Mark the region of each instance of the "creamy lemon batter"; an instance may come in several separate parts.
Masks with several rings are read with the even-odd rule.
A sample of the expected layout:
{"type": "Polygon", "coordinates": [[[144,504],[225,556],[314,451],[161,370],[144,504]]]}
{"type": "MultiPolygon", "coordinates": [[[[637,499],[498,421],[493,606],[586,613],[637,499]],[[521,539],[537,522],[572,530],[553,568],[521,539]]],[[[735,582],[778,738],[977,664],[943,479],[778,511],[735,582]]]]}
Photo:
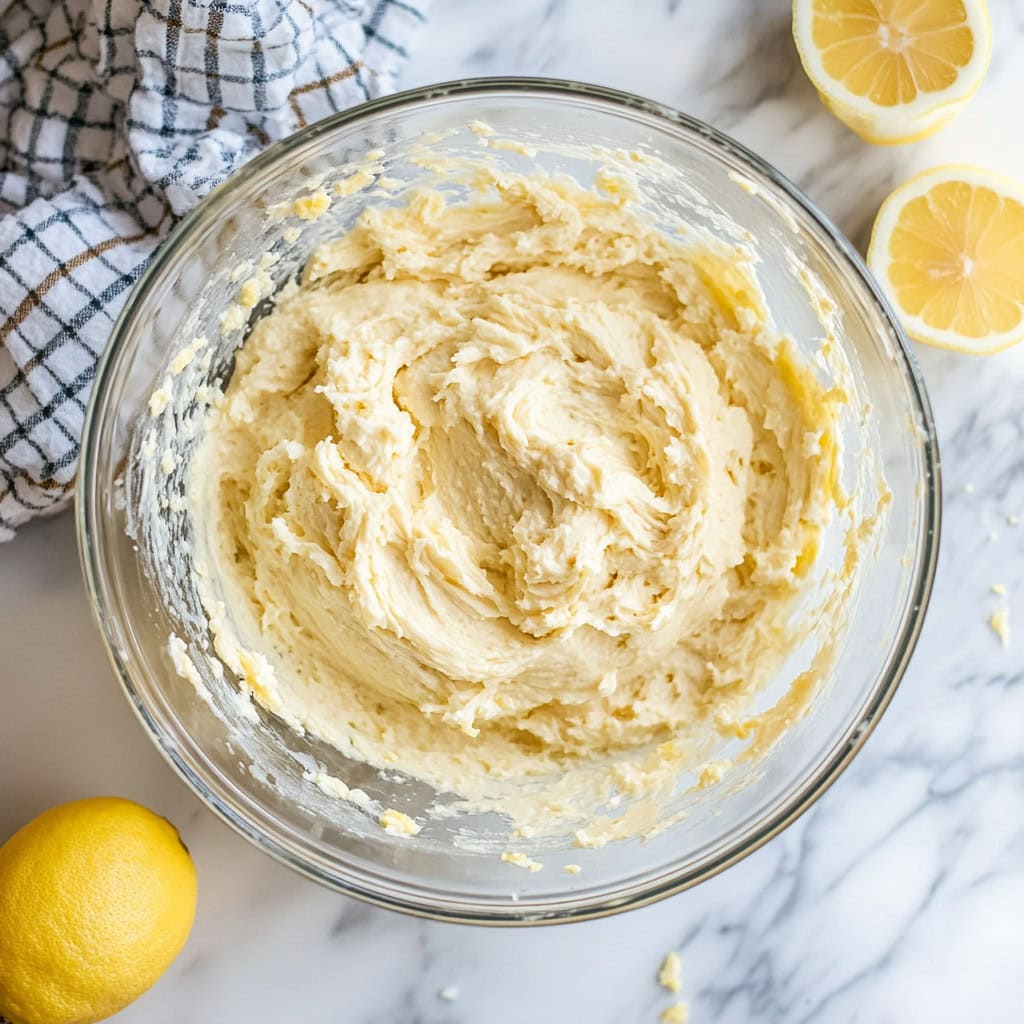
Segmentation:
{"type": "Polygon", "coordinates": [[[723,254],[670,236],[645,218],[611,178],[590,191],[564,179],[493,173],[477,181],[479,197],[458,203],[426,190],[401,207],[367,209],[350,232],[322,246],[241,348],[226,394],[214,406],[190,475],[211,582],[206,602],[219,656],[267,708],[352,755],[499,809],[535,782],[541,817],[570,813],[574,780],[588,779],[588,799],[636,795],[707,754],[721,736],[744,734],[750,702],[812,628],[793,613],[837,500],[835,423],[842,394],[827,389],[769,324],[750,270],[723,254]]]}

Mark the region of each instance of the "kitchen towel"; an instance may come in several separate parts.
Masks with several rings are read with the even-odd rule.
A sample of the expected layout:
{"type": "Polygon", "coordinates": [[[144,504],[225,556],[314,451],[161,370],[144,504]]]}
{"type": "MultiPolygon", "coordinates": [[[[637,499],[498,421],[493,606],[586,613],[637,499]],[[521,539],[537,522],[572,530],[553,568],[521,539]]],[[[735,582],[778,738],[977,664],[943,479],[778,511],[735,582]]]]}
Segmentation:
{"type": "Polygon", "coordinates": [[[209,190],[266,145],[336,111],[391,90],[410,43],[423,22],[429,0],[0,0],[0,540],[9,540],[20,523],[65,506],[72,493],[86,403],[97,360],[119,310],[151,254],[177,220],[209,190]]]}

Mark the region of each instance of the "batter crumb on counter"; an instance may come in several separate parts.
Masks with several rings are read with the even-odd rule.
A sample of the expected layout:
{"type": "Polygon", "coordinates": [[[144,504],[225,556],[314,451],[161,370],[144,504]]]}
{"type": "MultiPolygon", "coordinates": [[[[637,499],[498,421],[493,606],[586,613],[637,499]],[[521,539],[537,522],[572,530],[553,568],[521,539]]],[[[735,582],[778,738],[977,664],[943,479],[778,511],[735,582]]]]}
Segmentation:
{"type": "Polygon", "coordinates": [[[971,494],[975,492],[975,487],[973,483],[968,482],[964,484],[962,489],[965,494],[971,494]]]}
{"type": "Polygon", "coordinates": [[[580,873],[582,869],[580,865],[576,864],[567,864],[563,866],[563,871],[568,874],[576,874],[580,873]]]}
{"type": "Polygon", "coordinates": [[[687,1005],[678,1001],[665,1009],[659,1016],[659,1021],[663,1024],[685,1024],[688,1019],[688,1012],[687,1005]]]}
{"type": "Polygon", "coordinates": [[[543,864],[530,858],[526,855],[520,852],[510,851],[506,851],[501,854],[501,861],[506,862],[528,870],[531,872],[536,872],[542,869],[543,864]]]}
{"type": "Polygon", "coordinates": [[[676,993],[681,990],[681,961],[679,955],[674,951],[669,951],[664,957],[657,976],[658,983],[669,992],[676,993]]]}
{"type": "Polygon", "coordinates": [[[457,1000],[459,993],[458,987],[454,985],[447,985],[438,992],[438,996],[442,1001],[453,1002],[457,1000]]]}
{"type": "Polygon", "coordinates": [[[1015,514],[1009,514],[1006,518],[1008,525],[1013,526],[1019,525],[1020,521],[1020,517],[1015,514]]]}
{"type": "Polygon", "coordinates": [[[1010,635],[1009,608],[1000,608],[992,613],[989,618],[989,623],[990,627],[999,639],[1004,648],[1009,647],[1010,635]]]}
{"type": "Polygon", "coordinates": [[[1007,593],[1007,587],[1001,583],[993,583],[991,586],[991,592],[996,595],[1005,596],[1007,593]]]}
{"type": "Polygon", "coordinates": [[[379,824],[390,834],[414,836],[421,831],[421,826],[410,817],[402,812],[389,808],[380,813],[379,824]]]}

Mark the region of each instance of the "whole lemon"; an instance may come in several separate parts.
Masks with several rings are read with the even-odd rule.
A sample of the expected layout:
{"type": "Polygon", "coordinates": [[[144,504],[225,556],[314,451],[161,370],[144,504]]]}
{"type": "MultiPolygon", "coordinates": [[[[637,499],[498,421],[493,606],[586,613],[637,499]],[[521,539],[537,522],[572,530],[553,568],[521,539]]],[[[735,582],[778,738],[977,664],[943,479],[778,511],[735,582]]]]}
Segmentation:
{"type": "Polygon", "coordinates": [[[198,885],[193,862],[173,825],[135,802],[117,798],[92,798],[53,807],[24,826],[0,848],[0,1014],[14,1024],[93,1024],[121,1010],[154,984],[183,947],[194,920],[198,885]]]}

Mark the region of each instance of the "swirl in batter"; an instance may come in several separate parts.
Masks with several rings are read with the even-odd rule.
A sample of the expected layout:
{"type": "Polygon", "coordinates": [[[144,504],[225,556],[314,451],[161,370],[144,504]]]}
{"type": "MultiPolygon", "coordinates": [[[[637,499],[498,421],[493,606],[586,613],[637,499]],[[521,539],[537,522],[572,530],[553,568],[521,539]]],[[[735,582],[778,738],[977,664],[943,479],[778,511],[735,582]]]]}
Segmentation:
{"type": "Polygon", "coordinates": [[[439,192],[421,192],[406,207],[367,209],[350,232],[323,247],[246,341],[195,466],[214,581],[231,611],[231,624],[212,608],[220,655],[266,707],[356,757],[401,770],[465,797],[502,807],[502,793],[524,780],[604,774],[606,790],[643,791],[644,768],[706,749],[707,738],[740,731],[751,699],[806,636],[792,611],[836,503],[834,422],[841,396],[829,392],[769,325],[748,268],[669,235],[643,217],[619,189],[588,190],[562,179],[495,174],[480,201],[451,203],[439,192]]]}

